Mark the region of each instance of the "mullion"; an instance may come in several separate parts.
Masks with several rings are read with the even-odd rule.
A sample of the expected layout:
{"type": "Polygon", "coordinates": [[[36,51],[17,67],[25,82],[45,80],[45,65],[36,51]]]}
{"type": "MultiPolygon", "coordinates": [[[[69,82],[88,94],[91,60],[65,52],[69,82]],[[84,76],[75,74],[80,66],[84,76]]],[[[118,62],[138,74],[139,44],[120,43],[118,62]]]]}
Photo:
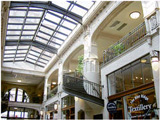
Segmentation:
{"type": "MultiPolygon", "coordinates": [[[[4,57],[4,59],[15,58],[13,57],[4,57]]],[[[19,57],[15,57],[18,58],[24,58],[24,56],[17,56],[19,57]]]]}
{"type": "MultiPolygon", "coordinates": [[[[47,41],[49,40],[45,38],[38,35],[36,36],[38,37],[45,40],[46,41],[47,41]]],[[[51,36],[50,35],[50,37],[51,37],[51,36]]]]}
{"type": "Polygon", "coordinates": [[[30,53],[28,54],[38,58],[38,56],[34,55],[30,53]]]}
{"type": "MultiPolygon", "coordinates": [[[[34,40],[37,34],[39,29],[40,29],[40,25],[43,23],[41,23],[44,17],[45,17],[46,11],[47,10],[44,10],[39,22],[39,24],[37,28],[35,34],[34,32],[34,36],[32,40],[33,41],[34,40]]],[[[31,46],[28,48],[27,54],[26,52],[25,61],[30,50],[31,46]]]]}
{"type": "Polygon", "coordinates": [[[28,58],[36,62],[36,59],[34,59],[30,57],[27,56],[27,58],[28,58]]]}
{"type": "MultiPolygon", "coordinates": [[[[12,51],[17,50],[15,49],[5,49],[5,51],[12,51]]],[[[17,49],[19,50],[29,50],[27,49],[17,49]]]]}
{"type": "Polygon", "coordinates": [[[50,41],[52,43],[60,46],[62,45],[58,43],[53,41],[50,41]]]}
{"type": "MultiPolygon", "coordinates": [[[[39,61],[36,61],[41,63],[46,65],[47,64],[38,60],[39,61]]],[[[37,64],[38,64],[39,63],[37,63],[37,64]]]]}
{"type": "MultiPolygon", "coordinates": [[[[3,62],[13,62],[13,60],[3,60],[3,62]]],[[[15,60],[15,62],[20,62],[25,60],[15,60]]]]}

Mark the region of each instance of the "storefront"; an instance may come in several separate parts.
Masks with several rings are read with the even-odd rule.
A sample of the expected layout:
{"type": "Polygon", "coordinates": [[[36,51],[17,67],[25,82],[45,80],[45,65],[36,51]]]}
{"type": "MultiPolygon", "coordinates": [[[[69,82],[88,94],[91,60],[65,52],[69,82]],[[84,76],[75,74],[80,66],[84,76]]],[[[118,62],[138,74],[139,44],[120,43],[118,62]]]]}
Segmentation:
{"type": "Polygon", "coordinates": [[[74,119],[75,117],[75,101],[73,96],[67,96],[68,97],[64,97],[62,100],[62,118],[65,119],[74,119]]]}
{"type": "Polygon", "coordinates": [[[109,102],[113,102],[115,103],[117,107],[117,111],[116,112],[112,114],[110,112],[110,118],[127,119],[147,119],[158,118],[156,104],[156,98],[155,94],[154,81],[153,77],[149,54],[139,59],[134,62],[129,64],[118,70],[114,72],[113,72],[107,76],[108,81],[108,98],[109,102]]]}

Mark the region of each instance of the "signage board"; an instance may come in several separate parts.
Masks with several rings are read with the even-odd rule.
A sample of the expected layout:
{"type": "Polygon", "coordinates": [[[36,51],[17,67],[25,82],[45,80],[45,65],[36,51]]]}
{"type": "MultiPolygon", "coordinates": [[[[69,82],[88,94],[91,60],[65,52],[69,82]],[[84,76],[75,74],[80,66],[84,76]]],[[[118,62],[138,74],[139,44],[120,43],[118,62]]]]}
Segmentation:
{"type": "Polygon", "coordinates": [[[112,114],[112,113],[116,113],[117,111],[117,107],[115,103],[113,102],[108,102],[107,107],[106,105],[108,112],[112,114]]]}

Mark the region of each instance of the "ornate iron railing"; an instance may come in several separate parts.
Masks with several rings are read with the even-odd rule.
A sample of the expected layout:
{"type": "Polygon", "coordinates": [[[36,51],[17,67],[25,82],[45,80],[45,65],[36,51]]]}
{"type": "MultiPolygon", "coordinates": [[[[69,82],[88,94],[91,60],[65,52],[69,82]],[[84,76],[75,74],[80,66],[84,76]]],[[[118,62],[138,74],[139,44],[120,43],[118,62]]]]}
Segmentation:
{"type": "Polygon", "coordinates": [[[122,53],[129,48],[133,46],[143,38],[146,34],[146,29],[144,21],[142,24],[141,24],[130,32],[117,42],[111,46],[106,50],[104,50],[103,55],[103,64],[109,61],[117,56],[122,53]]]}
{"type": "Polygon", "coordinates": [[[58,90],[58,86],[57,86],[51,90],[47,95],[47,99],[48,99],[54,96],[54,94],[55,96],[58,90]]]}
{"type": "Polygon", "coordinates": [[[90,82],[92,81],[85,80],[81,78],[75,77],[64,75],[63,78],[63,86],[66,88],[71,89],[80,93],[86,94],[96,97],[101,98],[101,94],[102,86],[96,83],[90,82]]]}

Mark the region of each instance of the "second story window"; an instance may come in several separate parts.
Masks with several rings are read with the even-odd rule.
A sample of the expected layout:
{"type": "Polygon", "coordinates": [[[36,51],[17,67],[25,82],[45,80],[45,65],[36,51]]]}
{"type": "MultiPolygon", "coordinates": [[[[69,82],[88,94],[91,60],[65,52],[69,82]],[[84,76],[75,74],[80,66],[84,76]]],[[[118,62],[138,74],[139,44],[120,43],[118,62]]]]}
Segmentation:
{"type": "Polygon", "coordinates": [[[13,88],[11,89],[7,92],[5,93],[8,95],[9,99],[9,101],[22,102],[29,102],[29,98],[27,94],[24,90],[17,88],[13,88]]]}

